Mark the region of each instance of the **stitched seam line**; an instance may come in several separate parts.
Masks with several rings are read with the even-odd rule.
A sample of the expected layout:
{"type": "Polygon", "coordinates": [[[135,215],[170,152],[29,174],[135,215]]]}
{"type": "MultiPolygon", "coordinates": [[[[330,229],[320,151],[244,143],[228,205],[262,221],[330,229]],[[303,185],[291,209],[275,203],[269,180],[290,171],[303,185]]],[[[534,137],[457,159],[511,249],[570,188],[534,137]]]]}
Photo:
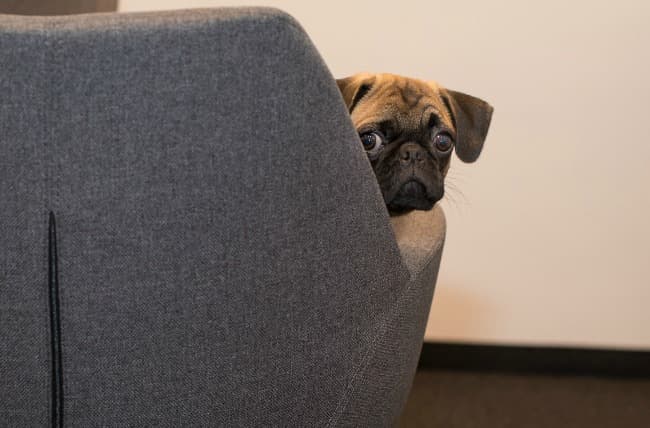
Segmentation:
{"type": "Polygon", "coordinates": [[[417,280],[430,264],[433,259],[438,253],[442,251],[441,249],[444,245],[445,237],[443,236],[439,241],[437,245],[432,249],[426,252],[426,253],[422,258],[425,262],[420,264],[418,269],[413,272],[410,272],[410,280],[413,281],[417,280]]]}
{"type": "MultiPolygon", "coordinates": [[[[363,379],[363,376],[370,362],[371,353],[375,348],[380,338],[384,336],[388,331],[388,321],[393,319],[403,305],[404,300],[417,282],[420,274],[424,272],[436,258],[431,256],[427,263],[419,270],[417,275],[411,276],[407,286],[402,292],[391,307],[387,315],[379,322],[378,333],[374,336],[365,353],[361,361],[355,369],[349,381],[345,391],[326,426],[331,428],[335,426],[348,404],[359,380],[363,379]]],[[[436,252],[432,252],[432,256],[436,252]]]]}
{"type": "Polygon", "coordinates": [[[56,229],[54,212],[50,212],[49,217],[48,240],[48,277],[49,299],[50,325],[51,351],[51,395],[52,428],[63,428],[63,380],[62,357],[61,339],[60,308],[57,256],[56,229]]]}

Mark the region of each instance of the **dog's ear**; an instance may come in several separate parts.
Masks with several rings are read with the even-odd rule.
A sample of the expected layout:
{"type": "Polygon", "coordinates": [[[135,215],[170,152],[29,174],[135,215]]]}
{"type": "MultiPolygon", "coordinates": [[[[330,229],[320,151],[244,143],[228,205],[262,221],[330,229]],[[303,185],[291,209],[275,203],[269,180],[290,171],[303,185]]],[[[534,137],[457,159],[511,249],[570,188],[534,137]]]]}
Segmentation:
{"type": "Polygon", "coordinates": [[[470,163],[476,161],[480,154],[489,128],[493,111],[493,107],[486,102],[478,98],[456,91],[445,89],[441,89],[441,96],[452,116],[453,123],[456,129],[456,154],[463,162],[470,163]]]}
{"type": "Polygon", "coordinates": [[[360,73],[349,77],[341,79],[337,79],[337,84],[342,95],[349,112],[350,113],[362,98],[371,90],[375,80],[375,76],[373,74],[365,73],[360,73]]]}

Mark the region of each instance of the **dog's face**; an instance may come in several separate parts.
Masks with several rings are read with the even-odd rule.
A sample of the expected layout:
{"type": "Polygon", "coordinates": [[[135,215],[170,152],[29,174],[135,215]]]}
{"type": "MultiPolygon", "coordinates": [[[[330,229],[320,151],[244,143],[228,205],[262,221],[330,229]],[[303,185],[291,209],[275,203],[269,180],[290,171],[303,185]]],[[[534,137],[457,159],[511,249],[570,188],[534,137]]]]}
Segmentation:
{"type": "Polygon", "coordinates": [[[358,74],[347,78],[336,80],[378,180],[385,201],[392,214],[414,210],[429,210],[444,196],[444,180],[450,165],[451,154],[454,150],[463,162],[473,162],[479,157],[490,124],[492,107],[480,99],[443,88],[434,82],[427,82],[389,74],[358,74]]]}

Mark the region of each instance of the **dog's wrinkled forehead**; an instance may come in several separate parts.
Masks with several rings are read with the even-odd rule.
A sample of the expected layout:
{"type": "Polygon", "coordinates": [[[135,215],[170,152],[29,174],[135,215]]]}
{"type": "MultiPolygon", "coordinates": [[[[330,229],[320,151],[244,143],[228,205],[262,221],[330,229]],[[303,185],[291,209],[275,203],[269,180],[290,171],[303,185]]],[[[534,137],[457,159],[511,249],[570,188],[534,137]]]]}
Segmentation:
{"type": "Polygon", "coordinates": [[[368,83],[368,90],[358,102],[351,114],[353,122],[358,126],[372,122],[392,121],[406,128],[415,130],[434,125],[433,121],[438,122],[448,128],[453,130],[453,123],[449,109],[440,93],[439,86],[434,82],[426,82],[414,79],[399,79],[394,75],[380,74],[374,76],[368,83]]]}
{"type": "Polygon", "coordinates": [[[455,152],[463,162],[470,163],[477,160],[482,150],[491,121],[493,110],[492,106],[484,100],[464,93],[441,87],[437,83],[418,80],[390,74],[381,74],[360,73],[336,81],[353,123],[358,131],[362,132],[366,126],[370,129],[378,124],[381,130],[385,129],[384,124],[392,122],[399,127],[397,131],[412,133],[420,131],[420,135],[425,135],[429,129],[448,132],[454,141],[455,152]]]}

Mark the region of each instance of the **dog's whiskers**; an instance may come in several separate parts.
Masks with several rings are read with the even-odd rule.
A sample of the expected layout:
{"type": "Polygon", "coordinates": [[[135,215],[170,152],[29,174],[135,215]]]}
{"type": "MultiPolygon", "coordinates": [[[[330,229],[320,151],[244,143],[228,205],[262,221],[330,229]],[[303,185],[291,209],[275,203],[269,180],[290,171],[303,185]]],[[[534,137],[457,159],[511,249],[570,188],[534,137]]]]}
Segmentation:
{"type": "Polygon", "coordinates": [[[445,195],[442,201],[447,203],[447,205],[451,204],[450,208],[452,207],[458,212],[462,211],[463,207],[469,205],[468,199],[462,191],[457,187],[453,181],[449,181],[449,175],[445,181],[445,195]]]}
{"type": "Polygon", "coordinates": [[[467,177],[464,173],[464,171],[462,170],[452,168],[447,172],[446,181],[450,180],[454,182],[459,182],[464,185],[467,181],[467,177]]]}

